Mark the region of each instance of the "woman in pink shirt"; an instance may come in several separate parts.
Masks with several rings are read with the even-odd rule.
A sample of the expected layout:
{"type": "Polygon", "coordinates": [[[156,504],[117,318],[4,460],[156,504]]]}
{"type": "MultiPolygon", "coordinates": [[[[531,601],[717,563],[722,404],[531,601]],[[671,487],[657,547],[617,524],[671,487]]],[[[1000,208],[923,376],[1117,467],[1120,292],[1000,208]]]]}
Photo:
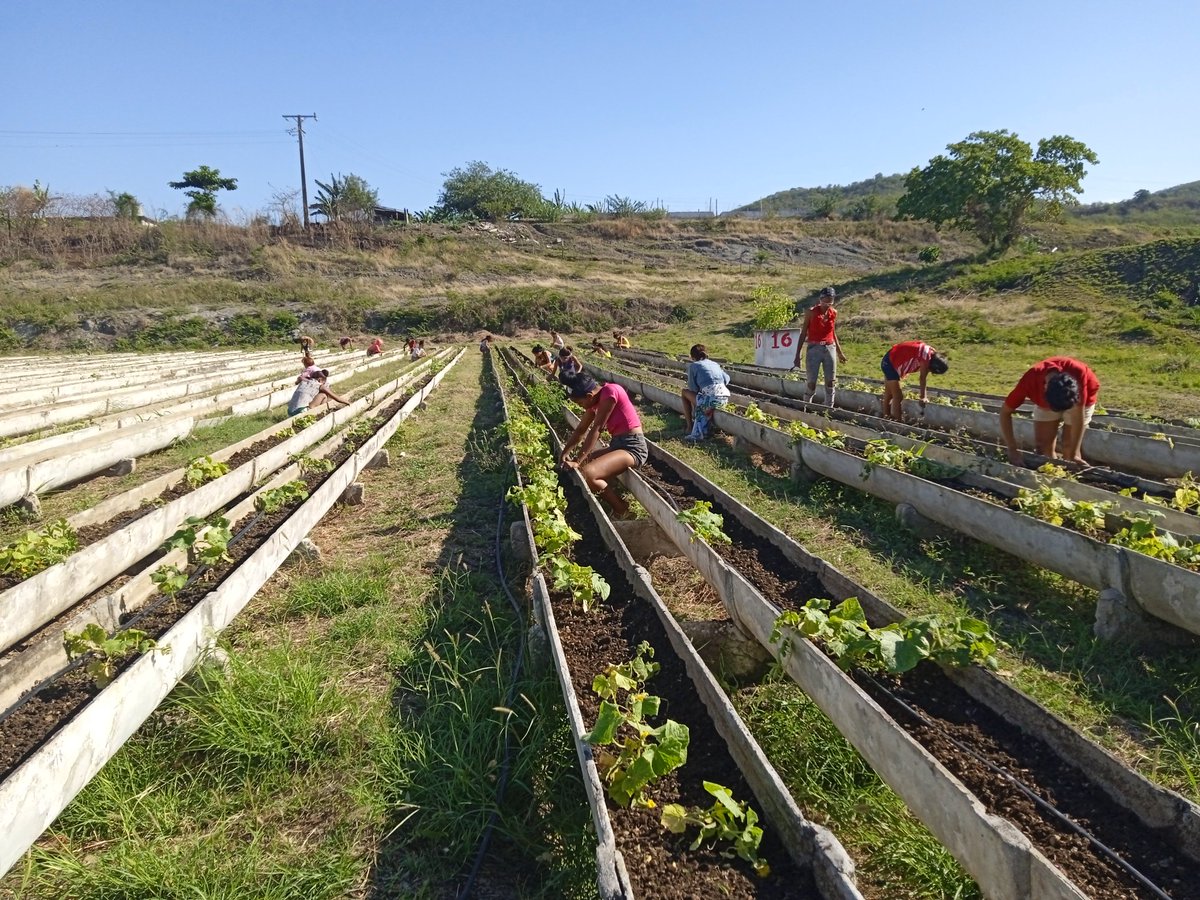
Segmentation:
{"type": "Polygon", "coordinates": [[[637,412],[624,388],[613,383],[601,385],[584,372],[564,382],[570,398],[584,409],[578,425],[565,443],[560,460],[562,467],[579,469],[590,489],[605,499],[618,517],[628,512],[628,503],[618,495],[611,482],[623,472],[642,465],[648,458],[648,447],[637,412]],[[606,449],[594,450],[602,430],[611,435],[606,449]],[[572,451],[579,447],[576,459],[571,459],[572,451]]]}

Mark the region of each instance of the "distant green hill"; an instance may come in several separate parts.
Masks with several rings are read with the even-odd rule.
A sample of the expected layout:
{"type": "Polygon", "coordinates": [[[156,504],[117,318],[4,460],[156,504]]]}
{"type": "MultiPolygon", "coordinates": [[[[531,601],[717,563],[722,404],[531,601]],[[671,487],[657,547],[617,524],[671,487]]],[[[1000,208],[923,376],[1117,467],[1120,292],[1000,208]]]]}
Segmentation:
{"type": "MultiPolygon", "coordinates": [[[[837,219],[864,219],[893,214],[896,202],[904,192],[904,174],[885,175],[877,174],[873,178],[846,185],[791,189],[775,193],[735,209],[731,213],[760,213],[779,216],[815,217],[824,206],[837,219]]],[[[1068,209],[1069,216],[1096,224],[1131,223],[1162,226],[1200,225],[1200,180],[1153,192],[1139,191],[1130,199],[1112,203],[1091,203],[1068,209]]]]}
{"type": "Polygon", "coordinates": [[[894,212],[895,202],[904,192],[904,174],[885,175],[878,173],[874,178],[846,185],[832,185],[814,188],[795,188],[775,193],[738,208],[731,212],[761,213],[782,216],[797,216],[806,217],[815,215],[824,203],[833,202],[833,214],[839,218],[869,218],[878,213],[889,215],[894,212]]]}
{"type": "Polygon", "coordinates": [[[1071,210],[1072,216],[1100,224],[1129,222],[1167,226],[1200,224],[1200,180],[1153,192],[1139,190],[1132,198],[1114,203],[1097,203],[1082,205],[1071,210]]]}

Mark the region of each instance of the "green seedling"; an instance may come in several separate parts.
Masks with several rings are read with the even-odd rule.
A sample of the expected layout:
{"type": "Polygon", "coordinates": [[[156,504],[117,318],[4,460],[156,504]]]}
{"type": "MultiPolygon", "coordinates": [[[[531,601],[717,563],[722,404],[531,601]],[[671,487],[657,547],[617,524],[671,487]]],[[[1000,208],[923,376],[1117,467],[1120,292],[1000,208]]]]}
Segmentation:
{"type": "Polygon", "coordinates": [[[267,490],[256,496],[254,502],[255,509],[261,513],[272,514],[293,503],[307,499],[309,495],[306,483],[299,480],[293,480],[279,487],[267,490]]]}
{"type": "Polygon", "coordinates": [[[722,543],[731,543],[729,536],[722,530],[723,522],[723,516],[712,511],[712,504],[707,501],[696,501],[690,509],[676,513],[676,520],[692,528],[693,533],[691,537],[692,542],[698,537],[709,544],[722,543]]]}
{"type": "Polygon", "coordinates": [[[704,781],[703,786],[716,800],[708,810],[698,807],[686,808],[679,804],[664,805],[660,821],[664,828],[675,834],[685,834],[689,826],[700,829],[689,849],[696,850],[703,846],[721,846],[721,855],[728,858],[736,856],[750,863],[759,878],[770,875],[770,868],[766,860],[759,856],[758,851],[763,835],[763,829],[757,825],[758,816],[753,808],[734,799],[729,789],[716,783],[704,781]]]}
{"type": "Polygon", "coordinates": [[[585,612],[590,609],[596,597],[605,600],[609,597],[611,589],[607,581],[590,567],[579,565],[560,555],[554,555],[547,558],[547,563],[552,579],[553,589],[570,594],[573,601],[581,604],[585,612]]]}
{"type": "Polygon", "coordinates": [[[227,519],[216,517],[208,521],[202,517],[189,517],[181,528],[174,533],[162,547],[166,550],[183,550],[187,553],[190,565],[211,567],[223,562],[231,561],[228,552],[228,545],[232,538],[232,533],[227,519]]]}
{"type": "Polygon", "coordinates": [[[1076,501],[1066,496],[1062,489],[1042,483],[1036,490],[1021,488],[1012,502],[1013,506],[1022,512],[1054,525],[1067,525],[1085,534],[1098,537],[1103,534],[1106,522],[1106,515],[1114,505],[1107,501],[1076,501]]]}
{"type": "Polygon", "coordinates": [[[326,474],[333,471],[334,465],[331,459],[313,457],[305,453],[298,453],[289,455],[289,460],[298,466],[302,477],[314,474],[326,474]]]}
{"type": "Polygon", "coordinates": [[[193,489],[197,488],[222,476],[229,472],[229,466],[224,462],[214,461],[211,456],[203,456],[191,460],[186,468],[184,477],[187,484],[193,489]]]}
{"type": "Polygon", "coordinates": [[[85,655],[91,656],[84,668],[98,689],[106,687],[115,677],[117,664],[128,655],[157,649],[169,653],[169,648],[159,646],[142,631],[133,629],[117,632],[110,636],[99,624],[90,623],[79,633],[64,633],[64,645],[70,660],[85,655]]]}
{"type": "Polygon", "coordinates": [[[754,422],[766,425],[773,428],[777,428],[781,425],[778,419],[767,414],[760,409],[755,402],[751,402],[742,411],[742,416],[747,419],[754,422]]]}
{"type": "Polygon", "coordinates": [[[787,430],[794,442],[802,439],[812,441],[822,445],[838,449],[844,449],[845,445],[844,435],[832,429],[820,430],[799,421],[788,422],[787,430]]]}
{"type": "Polygon", "coordinates": [[[297,433],[309,427],[317,421],[317,416],[309,414],[305,414],[292,418],[292,429],[293,433],[297,433]]]}
{"type": "Polygon", "coordinates": [[[1113,536],[1111,543],[1115,545],[1125,547],[1148,556],[1191,569],[1200,569],[1200,546],[1188,543],[1182,543],[1169,533],[1159,531],[1152,518],[1162,515],[1160,513],[1148,512],[1139,517],[1129,520],[1128,525],[1113,536]]]}
{"type": "Polygon", "coordinates": [[[157,585],[159,591],[169,597],[173,597],[186,586],[188,579],[187,572],[172,564],[168,564],[160,567],[151,574],[151,581],[157,585]]]}
{"type": "Polygon", "coordinates": [[[627,663],[610,667],[594,679],[593,691],[602,699],[595,727],[582,738],[595,748],[597,765],[611,801],[622,807],[634,806],[651,808],[656,804],[644,793],[649,784],[685,764],[690,736],[687,726],[669,719],[661,726],[651,727],[645,720],[657,715],[661,704],[661,698],[645,693],[644,683],[658,671],[658,664],[650,662],[655,652],[647,642],[641,642],[634,659],[627,663]],[[620,700],[622,693],[626,699],[623,705],[620,700]]]}
{"type": "Polygon", "coordinates": [[[358,448],[374,435],[377,429],[377,423],[373,418],[357,420],[344,431],[344,443],[351,448],[358,448]]]}
{"type": "Polygon", "coordinates": [[[16,541],[0,549],[0,575],[11,575],[24,580],[63,560],[78,548],[77,534],[65,519],[59,519],[36,531],[30,530],[16,541]]]}

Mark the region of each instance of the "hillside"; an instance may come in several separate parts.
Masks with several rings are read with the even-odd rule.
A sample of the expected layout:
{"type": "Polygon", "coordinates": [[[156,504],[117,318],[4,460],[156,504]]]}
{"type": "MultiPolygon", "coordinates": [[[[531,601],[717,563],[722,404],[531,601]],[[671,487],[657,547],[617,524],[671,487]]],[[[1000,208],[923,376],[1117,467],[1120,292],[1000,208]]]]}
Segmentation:
{"type": "Polygon", "coordinates": [[[1200,225],[1200,180],[1153,192],[1137,191],[1132,198],[1114,203],[1085,204],[1071,210],[1071,215],[1087,221],[1099,223],[1129,222],[1167,226],[1200,225]]]}
{"type": "Polygon", "coordinates": [[[869,208],[873,214],[889,214],[893,211],[896,201],[904,192],[904,174],[896,174],[885,176],[878,172],[873,178],[845,185],[832,185],[810,188],[794,188],[772,194],[731,211],[734,215],[740,213],[808,217],[814,215],[822,204],[832,202],[834,215],[840,218],[871,218],[861,214],[869,208]]]}
{"type": "Polygon", "coordinates": [[[553,327],[580,343],[618,328],[630,331],[636,344],[679,352],[701,340],[717,355],[748,361],[753,355],[751,289],[765,282],[805,303],[825,284],[837,285],[850,375],[875,376],[880,354],[894,341],[920,337],[952,352],[955,384],[964,389],[1003,391],[1040,355],[1076,354],[1096,365],[1112,405],[1189,416],[1200,414],[1200,284],[1200,237],[1149,225],[1090,224],[1078,219],[1034,226],[1015,254],[981,262],[978,245],[955,232],[938,232],[923,223],[721,219],[678,222],[632,219],[575,224],[419,225],[372,230],[315,229],[305,236],[175,221],[134,234],[40,235],[37,244],[9,248],[0,272],[0,350],[92,350],[287,344],[302,330],[327,344],[341,335],[382,335],[389,349],[411,334],[444,341],[471,338],[484,330],[532,342],[553,327]],[[921,265],[917,253],[931,244],[942,250],[938,264],[921,265]]]}

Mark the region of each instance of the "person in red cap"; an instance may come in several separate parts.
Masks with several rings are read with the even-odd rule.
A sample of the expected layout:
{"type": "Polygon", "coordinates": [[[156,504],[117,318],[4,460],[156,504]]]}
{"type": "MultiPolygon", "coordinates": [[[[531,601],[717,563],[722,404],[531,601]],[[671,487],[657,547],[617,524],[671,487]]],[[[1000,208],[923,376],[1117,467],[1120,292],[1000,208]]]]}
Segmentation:
{"type": "Polygon", "coordinates": [[[1056,448],[1059,424],[1063,426],[1062,441],[1064,461],[1085,463],[1081,450],[1084,434],[1092,418],[1097,401],[1100,384],[1096,374],[1085,364],[1070,357],[1051,357],[1036,364],[1026,371],[1005,400],[1000,412],[1000,428],[1010,463],[1023,466],[1024,460],[1016,442],[1012,421],[1013,414],[1027,398],[1034,403],[1033,417],[1036,452],[1050,459],[1057,458],[1056,448]]]}
{"type": "Polygon", "coordinates": [[[845,363],[846,359],[835,332],[837,312],[833,307],[836,296],[835,288],[829,286],[821,290],[818,304],[807,310],[801,329],[801,338],[794,357],[793,368],[799,368],[806,343],[808,348],[805,356],[807,380],[807,399],[811,401],[816,391],[818,372],[824,368],[825,405],[832,407],[834,403],[834,386],[837,362],[845,363]]]}

